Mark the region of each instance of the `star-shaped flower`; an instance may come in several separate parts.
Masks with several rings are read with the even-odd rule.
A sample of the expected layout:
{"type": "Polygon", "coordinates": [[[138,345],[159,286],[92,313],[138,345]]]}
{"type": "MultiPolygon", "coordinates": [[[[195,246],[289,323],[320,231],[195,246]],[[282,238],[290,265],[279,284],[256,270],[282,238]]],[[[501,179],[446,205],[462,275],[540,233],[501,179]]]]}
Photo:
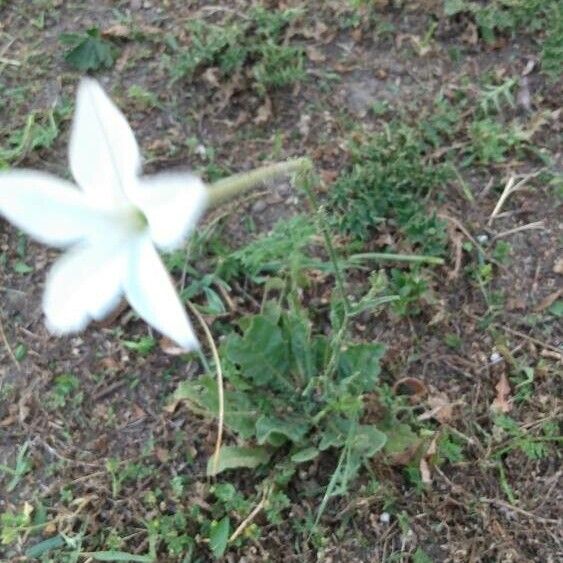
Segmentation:
{"type": "Polygon", "coordinates": [[[208,200],[208,191],[200,179],[188,174],[163,173],[148,177],[141,177],[141,157],[134,135],[124,116],[110,100],[96,81],[84,78],[79,87],[69,149],[70,169],[79,187],[43,172],[28,170],[0,172],[0,214],[40,242],[69,250],[54,264],[47,278],[43,301],[47,325],[53,333],[66,334],[83,330],[91,320],[101,320],[115,308],[123,296],[146,322],[187,350],[198,348],[198,341],[172,282],[155,248],[170,250],[180,247],[204,211],[208,200]]]}

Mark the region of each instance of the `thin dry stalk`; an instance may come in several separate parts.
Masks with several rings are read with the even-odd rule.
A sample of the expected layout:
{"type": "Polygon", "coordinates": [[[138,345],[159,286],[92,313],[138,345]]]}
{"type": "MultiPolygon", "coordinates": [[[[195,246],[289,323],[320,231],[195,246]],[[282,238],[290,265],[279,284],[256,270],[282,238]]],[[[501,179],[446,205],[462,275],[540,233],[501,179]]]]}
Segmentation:
{"type": "Polygon", "coordinates": [[[260,501],[257,505],[245,519],[241,523],[236,529],[230,537],[228,542],[232,542],[237,539],[254,519],[261,510],[262,510],[266,503],[271,492],[272,488],[270,487],[265,490],[260,501]]]}
{"type": "Polygon", "coordinates": [[[522,188],[530,179],[539,175],[543,170],[542,170],[526,175],[511,175],[507,182],[499,199],[493,211],[490,216],[487,225],[491,226],[494,220],[498,215],[510,195],[522,188]],[[518,178],[521,180],[515,183],[518,178]]]}
{"type": "Polygon", "coordinates": [[[2,311],[0,308],[0,336],[10,358],[14,364],[19,371],[21,368],[19,363],[12,349],[8,340],[3,326],[2,317],[2,311]]]}
{"type": "Polygon", "coordinates": [[[224,423],[224,391],[223,374],[219,356],[213,337],[205,321],[199,312],[192,303],[188,302],[187,305],[200,324],[205,333],[209,345],[215,362],[217,373],[218,401],[218,430],[214,454],[213,455],[212,474],[216,474],[218,466],[220,450],[222,442],[224,423]]]}
{"type": "Polygon", "coordinates": [[[510,229],[497,234],[491,239],[491,242],[504,237],[509,236],[516,233],[528,230],[545,230],[545,225],[543,221],[537,221],[532,223],[531,223],[510,229]]]}

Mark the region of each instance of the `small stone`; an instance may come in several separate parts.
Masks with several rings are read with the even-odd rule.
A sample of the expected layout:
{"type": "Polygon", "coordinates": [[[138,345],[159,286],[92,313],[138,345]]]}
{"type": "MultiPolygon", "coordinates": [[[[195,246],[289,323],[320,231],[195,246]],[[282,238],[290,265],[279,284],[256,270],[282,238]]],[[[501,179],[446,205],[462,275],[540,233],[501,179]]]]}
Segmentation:
{"type": "Polygon", "coordinates": [[[489,359],[490,363],[493,364],[497,364],[501,362],[502,360],[502,356],[496,351],[492,353],[489,359]]]}
{"type": "Polygon", "coordinates": [[[252,207],[252,212],[255,213],[259,213],[263,212],[266,208],[266,203],[262,200],[258,200],[260,201],[255,202],[252,207]]]}
{"type": "Polygon", "coordinates": [[[383,512],[382,514],[381,512],[379,519],[381,523],[385,524],[389,524],[391,516],[390,515],[388,512],[383,512]]]}

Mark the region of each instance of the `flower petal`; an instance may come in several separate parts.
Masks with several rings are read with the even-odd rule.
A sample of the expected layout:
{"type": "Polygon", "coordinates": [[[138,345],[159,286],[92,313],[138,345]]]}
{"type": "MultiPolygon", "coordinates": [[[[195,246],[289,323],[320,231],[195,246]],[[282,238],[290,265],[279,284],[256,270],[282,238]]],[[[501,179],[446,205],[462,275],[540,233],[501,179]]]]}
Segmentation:
{"type": "Polygon", "coordinates": [[[137,313],[149,324],[187,350],[194,350],[199,348],[199,343],[169,275],[161,261],[149,237],[145,235],[139,238],[131,253],[129,265],[124,286],[126,297],[137,313]]]}
{"type": "Polygon", "coordinates": [[[133,201],[144,213],[149,223],[151,238],[158,247],[164,250],[173,250],[181,246],[185,238],[194,228],[205,209],[208,199],[208,191],[202,181],[196,176],[186,173],[164,173],[140,179],[130,194],[133,201]]]}
{"type": "Polygon", "coordinates": [[[65,334],[83,330],[91,320],[102,320],[117,306],[123,291],[123,284],[130,245],[126,239],[117,237],[113,233],[112,236],[99,237],[94,241],[88,241],[70,250],[55,263],[48,276],[43,297],[43,307],[48,328],[55,334],[65,334]]]}
{"type": "Polygon", "coordinates": [[[138,146],[133,133],[125,117],[107,96],[99,84],[94,79],[83,79],[79,85],[73,125],[71,134],[69,152],[70,166],[75,179],[85,193],[100,205],[109,208],[113,208],[127,201],[126,194],[127,188],[141,171],[141,159],[138,146]]]}
{"type": "Polygon", "coordinates": [[[29,170],[0,172],[0,213],[19,228],[41,242],[49,245],[63,247],[71,244],[102,228],[109,218],[89,204],[83,194],[69,183],[47,174],[29,170]]]}

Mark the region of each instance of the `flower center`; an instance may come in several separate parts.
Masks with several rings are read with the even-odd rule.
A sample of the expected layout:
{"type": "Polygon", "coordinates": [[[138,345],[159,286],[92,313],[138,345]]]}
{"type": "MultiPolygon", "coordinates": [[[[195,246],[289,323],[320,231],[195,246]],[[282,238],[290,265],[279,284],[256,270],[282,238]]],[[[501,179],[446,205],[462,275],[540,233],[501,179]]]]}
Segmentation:
{"type": "Polygon", "coordinates": [[[146,216],[140,209],[136,208],[131,208],[128,213],[128,222],[131,229],[137,232],[141,232],[145,230],[148,226],[149,222],[146,216]]]}

